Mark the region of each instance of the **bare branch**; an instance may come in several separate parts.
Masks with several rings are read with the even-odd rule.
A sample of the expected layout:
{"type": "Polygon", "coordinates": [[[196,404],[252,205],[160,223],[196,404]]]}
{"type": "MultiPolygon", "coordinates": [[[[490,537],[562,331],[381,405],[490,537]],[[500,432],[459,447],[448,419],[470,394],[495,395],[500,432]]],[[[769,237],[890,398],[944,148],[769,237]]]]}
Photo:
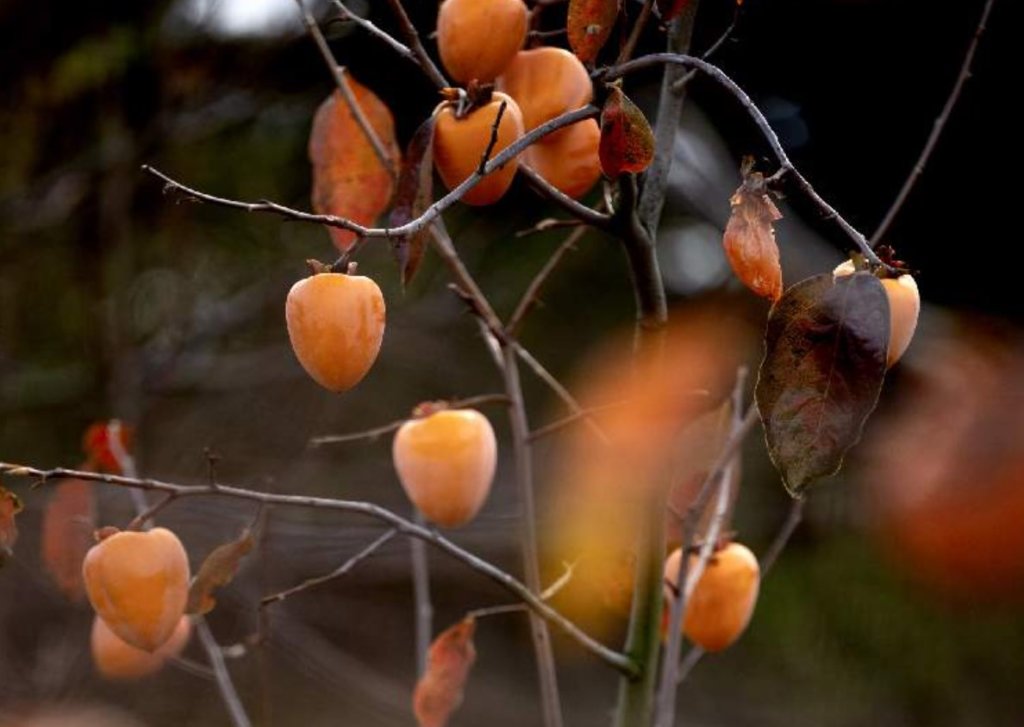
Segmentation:
{"type": "Polygon", "coordinates": [[[582,222],[598,229],[607,229],[611,219],[609,215],[590,208],[565,194],[552,185],[531,167],[522,162],[518,168],[534,189],[551,201],[555,203],[582,222]]]}
{"type": "Polygon", "coordinates": [[[486,165],[490,158],[498,141],[500,124],[508,105],[507,101],[503,99],[500,104],[491,129],[490,139],[477,167],[477,174],[482,175],[485,173],[486,165]]]}
{"type": "Polygon", "coordinates": [[[912,170],[886,214],[871,238],[871,246],[875,247],[887,232],[915,186],[932,154],[961,95],[963,88],[970,77],[973,60],[990,16],[995,0],[987,0],[964,59],[954,86],[939,116],[935,121],[933,128],[912,170]]]}
{"type": "Polygon", "coordinates": [[[587,227],[579,227],[571,232],[559,246],[532,280],[523,295],[506,325],[506,329],[511,335],[515,335],[526,316],[539,301],[539,294],[540,290],[563,258],[583,237],[587,231],[587,227]]]}
{"type": "Polygon", "coordinates": [[[407,41],[424,72],[438,88],[444,88],[450,85],[428,54],[423,46],[416,29],[407,14],[401,0],[388,0],[389,4],[399,21],[407,41]]]}
{"type": "MultiPolygon", "coordinates": [[[[739,3],[735,6],[732,20],[725,30],[716,40],[700,57],[706,61],[717,52],[731,36],[735,30],[739,21],[743,6],[739,3]]],[[[694,69],[688,72],[674,84],[672,88],[674,93],[681,93],[685,87],[696,75],[698,71],[694,69]]]]}
{"type": "Polygon", "coordinates": [[[631,58],[641,35],[652,13],[654,0],[645,0],[640,12],[632,28],[629,36],[623,45],[616,60],[617,65],[623,63],[631,58]]]}
{"type": "Polygon", "coordinates": [[[573,228],[583,226],[585,223],[577,219],[544,218],[532,226],[518,231],[514,234],[517,239],[526,237],[555,229],[564,228],[573,228]]]}
{"type": "Polygon", "coordinates": [[[349,513],[368,517],[390,526],[406,536],[418,538],[461,562],[471,569],[490,579],[524,602],[530,608],[558,627],[598,658],[627,676],[635,674],[635,666],[629,657],[599,643],[559,612],[549,606],[521,582],[503,570],[452,542],[436,531],[420,525],[385,508],[370,502],[263,492],[227,485],[183,485],[150,478],[138,478],[63,468],[44,469],[0,462],[0,471],[9,475],[37,478],[44,481],[70,477],[122,487],[176,494],[180,497],[222,497],[265,504],[349,513]]]}
{"type": "Polygon", "coordinates": [[[215,679],[222,698],[228,710],[231,721],[234,727],[250,727],[251,723],[247,715],[227,669],[221,649],[215,640],[203,616],[194,617],[194,623],[202,644],[209,658],[215,679]]]}
{"type": "Polygon", "coordinates": [[[357,15],[350,10],[339,0],[331,0],[340,13],[342,20],[354,22],[375,37],[379,39],[392,48],[397,54],[421,67],[420,60],[410,48],[401,43],[370,21],[357,15]]]}

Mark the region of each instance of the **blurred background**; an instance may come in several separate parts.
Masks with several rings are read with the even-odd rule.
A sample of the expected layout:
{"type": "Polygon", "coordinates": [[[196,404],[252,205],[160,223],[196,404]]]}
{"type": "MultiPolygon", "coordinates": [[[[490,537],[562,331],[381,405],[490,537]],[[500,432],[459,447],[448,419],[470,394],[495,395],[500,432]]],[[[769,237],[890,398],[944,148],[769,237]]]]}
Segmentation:
{"type": "MultiPolygon", "coordinates": [[[[301,26],[293,0],[163,0],[88,4],[8,0],[0,8],[0,461],[53,466],[80,463],[82,433],[91,422],[116,416],[136,427],[135,449],[142,473],[178,482],[205,482],[211,451],[221,480],[258,489],[367,499],[409,513],[390,461],[390,439],[310,450],[311,436],[358,430],[406,416],[418,401],[500,391],[501,384],[470,316],[446,288],[447,274],[431,254],[413,286],[402,292],[387,246],[368,244],[358,262],[386,293],[389,326],[379,360],[364,382],[345,396],[329,395],[309,380],[291,354],[283,322],[283,298],[310,258],[333,259],[324,229],[179,201],[138,170],[146,162],[206,192],[308,208],[310,172],[306,149],[311,117],[334,83],[301,26]]],[[[889,377],[879,410],[843,473],[812,490],[804,521],[764,587],[750,630],[729,652],[703,660],[681,689],[680,725],[1020,725],[1024,719],[1024,450],[1022,315],[1014,266],[988,258],[1012,245],[1012,197],[999,174],[1017,130],[1005,108],[1010,44],[1009,2],[997,5],[960,106],[888,240],[915,271],[926,304],[917,340],[889,377]]],[[[794,160],[821,193],[863,231],[877,226],[914,162],[955,78],[984,3],[943,4],[906,0],[745,0],[736,30],[714,58],[765,111],[794,160]]],[[[249,652],[228,663],[251,713],[273,724],[411,725],[409,702],[415,676],[409,546],[397,539],[346,578],[271,608],[270,642],[260,656],[249,652]]],[[[213,683],[171,667],[134,685],[109,684],[96,675],[89,656],[90,607],[68,601],[40,565],[40,526],[49,491],[5,480],[26,502],[15,552],[0,571],[0,719],[46,705],[73,710],[88,704],[97,724],[218,725],[228,721],[213,683]]],[[[742,154],[766,155],[765,144],[732,99],[699,78],[690,85],[660,242],[663,273],[678,316],[694,308],[749,336],[761,329],[767,309],[732,278],[719,244],[742,154]]],[[[524,344],[571,386],[588,351],[631,324],[633,303],[625,261],[615,241],[589,233],[554,275],[523,332],[524,344]]],[[[372,521],[276,509],[269,518],[262,560],[251,557],[208,620],[221,644],[238,644],[255,632],[258,596],[332,569],[380,533],[372,521]]],[[[565,232],[514,236],[554,211],[519,183],[487,214],[457,206],[445,218],[461,254],[501,314],[506,314],[565,232]]],[[[512,614],[480,622],[476,668],[454,725],[526,725],[540,722],[527,621],[512,614]]],[[[325,29],[340,62],[391,106],[403,145],[437,102],[434,88],[412,67],[352,25],[331,22],[325,29]]],[[[784,519],[790,503],[756,435],[747,444],[735,525],[741,540],[762,551],[784,519]]],[[[795,194],[777,227],[787,284],[837,265],[846,243],[838,230],[795,194]]],[[[506,446],[492,494],[480,518],[451,537],[518,574],[517,505],[506,446]]],[[[615,675],[556,634],[567,725],[604,724],[613,704],[615,675]]],[[[252,520],[254,510],[236,502],[205,500],[175,503],[160,519],[182,535],[194,564],[252,520]]],[[[472,608],[508,601],[500,590],[441,554],[429,554],[438,631],[472,608]]],[[[710,46],[734,18],[731,0],[702,0],[694,44],[697,54],[710,46]]],[[[539,496],[545,504],[557,494],[560,437],[537,446],[539,496]]],[[[535,426],[566,414],[548,390],[527,375],[527,402],[535,426]]],[[[123,525],[131,517],[125,492],[100,488],[100,520],[123,525]]],[[[385,2],[351,2],[351,9],[396,33],[385,2]]],[[[650,110],[658,76],[630,77],[628,92],[650,110]]],[[[432,28],[436,2],[406,2],[424,35],[432,28]]],[[[508,430],[501,407],[486,410],[504,443],[508,430]]],[[[624,624],[612,622],[602,637],[620,644],[624,624]]],[[[557,6],[544,15],[549,30],[565,23],[557,6]]],[[[652,25],[642,48],[660,49],[660,32],[652,25]]],[[[546,539],[560,527],[542,505],[546,539]]],[[[324,2],[314,9],[325,22],[335,13],[324,2]]],[[[741,350],[756,367],[757,342],[741,350]]]]}

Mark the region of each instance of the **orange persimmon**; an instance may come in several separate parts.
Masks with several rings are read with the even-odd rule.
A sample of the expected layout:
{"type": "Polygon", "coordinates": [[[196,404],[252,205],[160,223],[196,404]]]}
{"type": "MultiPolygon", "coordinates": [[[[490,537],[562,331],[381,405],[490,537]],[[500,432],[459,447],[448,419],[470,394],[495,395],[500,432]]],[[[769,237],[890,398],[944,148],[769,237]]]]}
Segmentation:
{"type": "Polygon", "coordinates": [[[151,652],[155,651],[171,637],[184,611],[189,587],[189,562],[182,543],[174,533],[164,528],[155,528],[147,532],[124,531],[107,536],[89,550],[83,563],[83,577],[88,597],[95,611],[115,634],[133,646],[151,652]]]}
{"type": "MultiPolygon", "coordinates": [[[[526,132],[566,112],[580,108],[589,103],[593,96],[593,87],[587,70],[575,55],[561,48],[541,47],[519,52],[497,81],[497,88],[512,97],[520,107],[526,132]]],[[[545,138],[550,139],[565,132],[560,130],[545,138]]]]}
{"type": "MultiPolygon", "coordinates": [[[[747,627],[753,613],[759,591],[760,571],[757,559],[749,549],[738,543],[730,543],[713,554],[696,584],[686,605],[683,627],[684,633],[689,640],[710,652],[723,650],[735,642],[747,627]]],[[[677,548],[667,558],[664,571],[666,582],[676,586],[682,552],[677,548]]],[[[689,567],[693,568],[699,558],[691,554],[689,567]]],[[[672,597],[670,593],[666,600],[666,610],[671,609],[672,597]]]]}
{"type": "Polygon", "coordinates": [[[382,342],[385,325],[385,304],[380,288],[369,277],[336,273],[317,273],[295,283],[288,293],[286,301],[286,322],[292,348],[301,365],[317,383],[331,391],[342,392],[354,387],[367,373],[376,359],[382,342]]]}
{"type": "MultiPolygon", "coordinates": [[[[917,324],[920,311],[920,295],[915,279],[909,274],[903,274],[896,278],[885,278],[881,280],[888,299],[890,311],[890,335],[887,358],[887,367],[891,367],[902,357],[912,340],[917,324]]],[[[856,271],[853,262],[848,260],[835,268],[833,272],[835,276],[849,275],[856,271]]]]}
{"type": "Polygon", "coordinates": [[[473,409],[454,409],[440,411],[404,423],[397,432],[393,444],[393,461],[403,487],[412,502],[427,519],[442,527],[457,527],[471,520],[479,511],[489,492],[495,474],[497,449],[495,434],[488,419],[473,409]]]}
{"type": "Polygon", "coordinates": [[[464,84],[472,80],[486,83],[494,80],[511,62],[524,43],[527,30],[528,10],[523,0],[444,0],[439,7],[437,22],[437,41],[442,63],[454,80],[464,84]]]}
{"type": "Polygon", "coordinates": [[[91,635],[91,651],[94,663],[101,676],[111,680],[128,680],[140,678],[154,673],[160,670],[167,659],[177,656],[184,648],[191,634],[191,622],[188,616],[181,617],[169,639],[154,651],[150,652],[139,649],[124,641],[108,627],[101,617],[97,615],[94,620],[91,635]]]}
{"type": "MultiPolygon", "coordinates": [[[[454,105],[444,102],[435,109],[434,160],[437,170],[447,189],[453,189],[476,172],[491,140],[493,128],[502,102],[506,102],[507,106],[498,124],[497,139],[491,154],[495,156],[523,135],[522,115],[515,101],[504,93],[494,93],[490,101],[461,118],[457,118],[454,105]]],[[[517,170],[518,158],[513,158],[502,167],[489,173],[462,197],[463,202],[472,205],[487,205],[495,202],[503,196],[510,186],[517,170]]]]}
{"type": "Polygon", "coordinates": [[[547,181],[568,196],[577,199],[591,189],[601,176],[601,167],[598,152],[600,141],[600,129],[595,119],[585,119],[566,128],[564,132],[544,139],[528,147],[524,154],[524,163],[535,170],[547,181]]]}

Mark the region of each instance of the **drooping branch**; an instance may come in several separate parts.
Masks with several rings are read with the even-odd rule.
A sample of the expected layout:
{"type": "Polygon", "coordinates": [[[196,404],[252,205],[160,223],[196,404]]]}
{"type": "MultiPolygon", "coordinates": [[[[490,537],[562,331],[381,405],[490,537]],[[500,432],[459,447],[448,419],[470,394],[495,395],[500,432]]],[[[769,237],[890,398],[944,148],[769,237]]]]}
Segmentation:
{"type": "Polygon", "coordinates": [[[184,485],[151,478],[137,478],[65,468],[42,469],[35,467],[0,462],[0,472],[12,476],[35,478],[39,484],[62,478],[74,478],[116,486],[154,492],[176,493],[179,499],[195,497],[221,497],[270,505],[349,513],[374,519],[395,529],[405,536],[417,538],[445,553],[498,584],[548,621],[561,629],[588,651],[612,667],[626,675],[634,674],[635,667],[628,657],[599,643],[570,620],[547,604],[520,581],[498,567],[456,544],[435,530],[422,526],[383,507],[370,502],[311,496],[263,492],[224,484],[210,485],[184,485]]]}
{"type": "Polygon", "coordinates": [[[519,171],[527,180],[534,189],[548,199],[561,207],[580,221],[590,226],[600,229],[607,229],[610,221],[610,215],[590,208],[565,194],[555,187],[532,168],[525,164],[520,164],[519,171]]]}

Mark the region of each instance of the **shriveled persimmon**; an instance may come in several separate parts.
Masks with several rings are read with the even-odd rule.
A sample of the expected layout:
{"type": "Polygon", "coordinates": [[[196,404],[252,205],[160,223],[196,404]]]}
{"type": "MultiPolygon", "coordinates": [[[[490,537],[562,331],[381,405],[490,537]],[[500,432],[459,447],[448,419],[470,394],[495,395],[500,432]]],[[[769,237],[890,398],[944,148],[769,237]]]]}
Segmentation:
{"type": "Polygon", "coordinates": [[[91,651],[94,663],[101,676],[111,680],[129,680],[141,678],[159,671],[167,660],[180,654],[189,640],[191,633],[191,620],[186,616],[181,617],[169,639],[153,652],[144,651],[124,641],[108,627],[101,617],[97,615],[94,620],[91,635],[91,651]]]}
{"type": "Polygon", "coordinates": [[[189,562],[182,543],[174,533],[164,528],[155,528],[147,532],[124,531],[108,535],[89,550],[83,564],[83,576],[88,597],[97,614],[116,635],[131,645],[149,652],[155,651],[171,637],[184,611],[189,587],[189,562]]]}
{"type": "Polygon", "coordinates": [[[312,275],[294,284],[286,298],[286,323],[293,350],[301,365],[316,382],[330,391],[343,392],[355,386],[367,373],[376,359],[382,342],[385,325],[385,304],[381,290],[373,280],[364,276],[325,272],[312,275]]]}
{"type": "MultiPolygon", "coordinates": [[[[561,48],[549,47],[520,51],[497,81],[497,88],[506,93],[516,101],[522,113],[524,130],[528,131],[566,112],[580,108],[590,102],[593,96],[593,87],[587,70],[575,55],[561,48]]],[[[567,131],[559,130],[545,138],[550,139],[567,131]]]]}
{"type": "Polygon", "coordinates": [[[440,5],[437,22],[437,41],[442,63],[453,79],[463,84],[471,81],[490,82],[502,73],[523,46],[527,32],[528,10],[523,0],[445,0],[440,5]]]}
{"type": "MultiPolygon", "coordinates": [[[[714,553],[707,563],[686,604],[683,626],[683,632],[690,641],[710,652],[723,650],[735,642],[747,627],[753,613],[759,591],[760,571],[757,559],[747,547],[738,543],[729,543],[714,553]]],[[[665,581],[676,587],[682,551],[676,549],[666,558],[665,581]]],[[[693,568],[699,559],[696,555],[691,555],[688,567],[693,568]]],[[[672,597],[670,593],[666,600],[667,608],[671,607],[672,597]]]]}
{"type": "MultiPolygon", "coordinates": [[[[891,367],[901,358],[909,346],[915,332],[920,311],[920,295],[915,279],[909,274],[902,274],[895,278],[885,278],[881,280],[888,299],[890,311],[890,336],[887,357],[887,366],[891,367]]],[[[835,268],[833,274],[837,276],[849,275],[856,271],[852,261],[846,261],[835,268]]]]}
{"type": "Polygon", "coordinates": [[[404,423],[397,432],[393,444],[393,461],[401,482],[411,501],[428,520],[443,527],[456,527],[467,523],[478,513],[489,493],[495,472],[497,448],[495,436],[489,420],[476,410],[468,409],[440,410],[404,423]]]}
{"type": "MultiPolygon", "coordinates": [[[[488,148],[502,102],[507,103],[498,125],[496,142],[490,156],[495,156],[524,134],[520,108],[512,98],[502,93],[494,93],[490,101],[461,117],[457,116],[455,105],[446,102],[439,105],[435,111],[434,152],[435,167],[447,188],[452,190],[476,172],[488,148]]],[[[502,167],[489,173],[462,197],[463,202],[472,205],[486,205],[494,203],[503,196],[510,186],[518,166],[518,158],[513,158],[502,167]]]]}
{"type": "Polygon", "coordinates": [[[598,152],[600,141],[600,129],[595,119],[585,119],[566,128],[562,134],[547,138],[528,147],[524,155],[524,162],[551,184],[569,197],[579,198],[592,188],[601,176],[601,167],[598,152]]]}

